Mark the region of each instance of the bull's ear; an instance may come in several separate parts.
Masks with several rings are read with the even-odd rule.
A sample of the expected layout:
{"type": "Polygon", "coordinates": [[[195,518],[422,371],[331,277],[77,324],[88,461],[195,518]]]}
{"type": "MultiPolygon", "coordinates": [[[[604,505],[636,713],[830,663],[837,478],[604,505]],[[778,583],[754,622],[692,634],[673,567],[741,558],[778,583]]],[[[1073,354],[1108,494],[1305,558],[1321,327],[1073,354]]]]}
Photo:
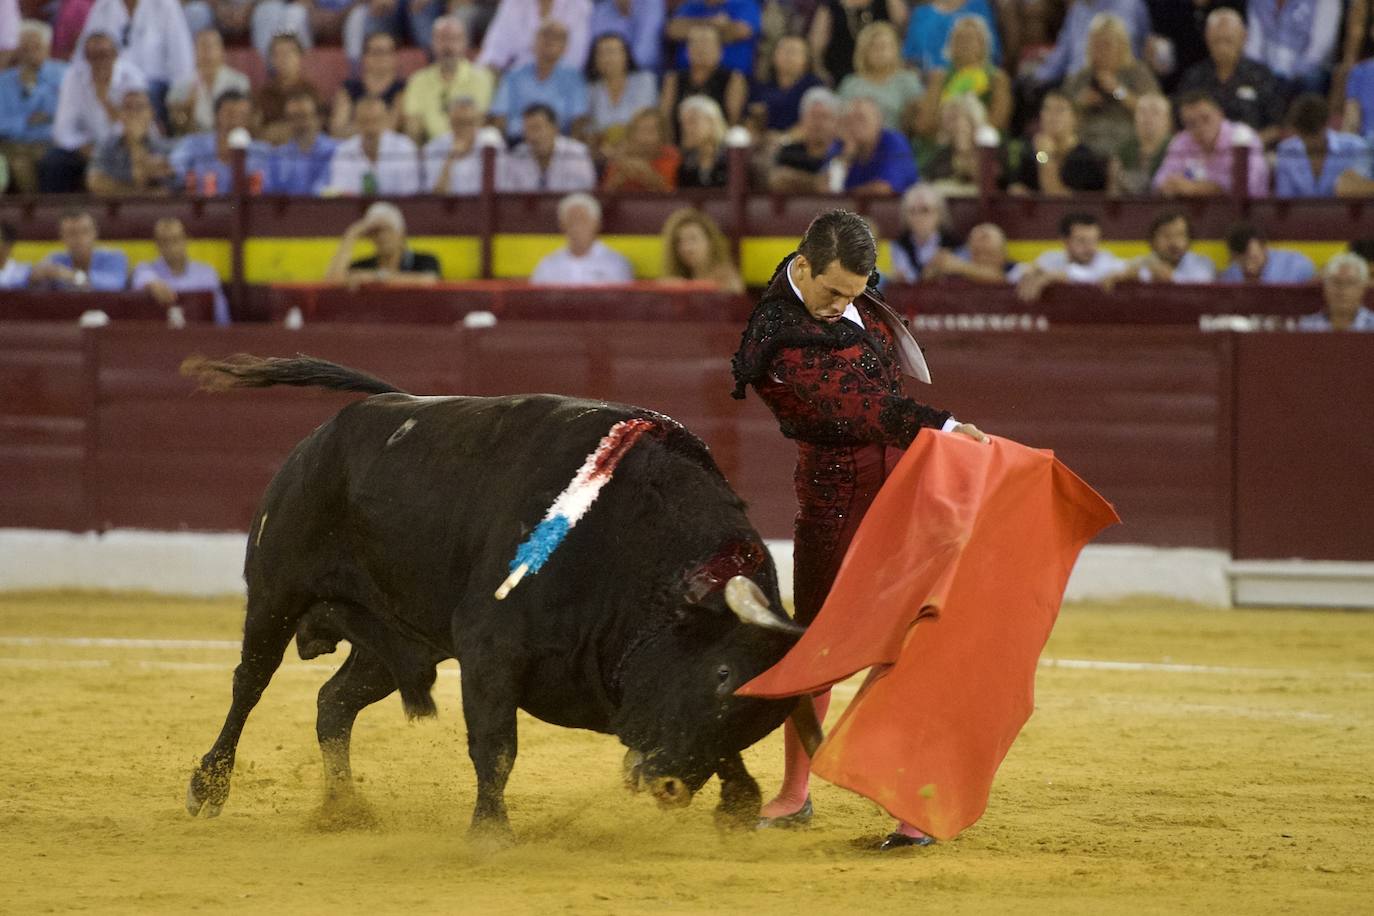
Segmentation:
{"type": "Polygon", "coordinates": [[[795,634],[802,634],[805,630],[771,608],[767,598],[757,584],[747,577],[738,574],[729,580],[725,587],[725,601],[739,619],[748,624],[795,634]]]}

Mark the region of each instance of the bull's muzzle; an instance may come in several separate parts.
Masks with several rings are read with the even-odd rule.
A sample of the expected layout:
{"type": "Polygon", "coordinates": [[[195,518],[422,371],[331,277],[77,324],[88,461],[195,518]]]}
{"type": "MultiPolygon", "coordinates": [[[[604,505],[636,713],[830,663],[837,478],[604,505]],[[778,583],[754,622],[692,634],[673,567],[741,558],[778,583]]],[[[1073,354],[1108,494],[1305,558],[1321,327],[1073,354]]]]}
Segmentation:
{"type": "Polygon", "coordinates": [[[652,778],[646,782],[650,792],[661,808],[680,808],[688,806],[691,802],[693,793],[684,780],[672,776],[652,778]]]}

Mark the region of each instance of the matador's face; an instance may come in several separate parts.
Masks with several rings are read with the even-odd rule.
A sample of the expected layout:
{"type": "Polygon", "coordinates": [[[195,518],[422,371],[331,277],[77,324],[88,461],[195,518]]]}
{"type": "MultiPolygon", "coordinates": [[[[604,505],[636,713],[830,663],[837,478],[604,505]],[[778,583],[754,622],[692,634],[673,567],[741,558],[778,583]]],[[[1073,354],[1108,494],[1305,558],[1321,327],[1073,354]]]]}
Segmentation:
{"type": "Polygon", "coordinates": [[[817,320],[833,323],[841,318],[845,310],[867,287],[868,275],[855,274],[845,269],[838,260],[832,262],[818,274],[813,274],[812,266],[803,255],[798,255],[789,269],[793,271],[792,277],[808,311],[817,320]]]}

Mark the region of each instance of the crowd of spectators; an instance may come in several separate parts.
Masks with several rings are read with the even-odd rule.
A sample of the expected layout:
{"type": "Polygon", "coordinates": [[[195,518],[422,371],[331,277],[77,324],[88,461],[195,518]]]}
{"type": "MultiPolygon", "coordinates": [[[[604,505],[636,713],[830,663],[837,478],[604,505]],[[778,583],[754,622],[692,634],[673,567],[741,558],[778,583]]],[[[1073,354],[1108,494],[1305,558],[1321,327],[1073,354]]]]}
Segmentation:
{"type": "Polygon", "coordinates": [[[246,148],[250,191],[281,194],[473,194],[481,185],[468,154],[492,146],[502,160],[498,190],[661,190],[723,186],[725,145],[749,145],[752,186],[894,196],[923,180],[949,194],[976,191],[985,150],[997,150],[1001,187],[1012,193],[1069,194],[1084,191],[1180,197],[1231,193],[1233,149],[1248,149],[1251,196],[1350,196],[1374,194],[1374,20],[1368,0],[593,0],[4,0],[0,2],[0,173],[16,192],[89,190],[97,194],[227,194],[233,189],[229,150],[246,148]],[[307,55],[328,44],[342,47],[351,75],[320,84],[307,55]],[[552,120],[555,137],[525,137],[531,114],[552,120]],[[408,46],[424,50],[429,65],[403,71],[400,56],[408,46]],[[235,58],[251,75],[229,66],[225,42],[242,49],[235,58]]]}
{"type": "MultiPolygon", "coordinates": [[[[402,197],[421,193],[474,195],[483,187],[483,150],[494,150],[496,191],[565,193],[557,219],[568,244],[550,257],[542,274],[605,279],[627,275],[628,265],[597,240],[601,206],[587,192],[665,193],[726,185],[730,147],[746,146],[750,186],[777,192],[900,196],[908,231],[891,244],[894,277],[911,282],[942,275],[1013,284],[1030,299],[1055,282],[1195,282],[1216,279],[1218,268],[1193,250],[1189,218],[1169,200],[1234,193],[1236,149],[1243,150],[1249,196],[1322,197],[1374,195],[1374,0],[385,0],[0,0],[0,191],[220,196],[236,191],[233,157],[243,150],[247,193],[402,197]],[[1101,227],[1085,213],[1064,221],[1064,248],[1022,266],[1010,262],[1005,232],[989,223],[950,238],[945,197],[978,192],[990,161],[1006,193],[1152,195],[1162,200],[1145,256],[1127,262],[1100,248],[1101,227]],[[341,47],[350,67],[348,77],[325,83],[312,61],[330,45],[341,47]],[[424,66],[401,66],[407,48],[424,49],[424,66]]],[[[160,265],[142,273],[106,263],[90,215],[62,221],[65,256],[34,265],[21,282],[93,289],[122,270],[122,285],[137,275],[170,291],[201,272],[185,260],[184,228],[159,226],[160,265]]],[[[401,212],[388,203],[348,229],[328,275],[341,280],[408,274],[440,276],[406,246],[401,212]],[[375,265],[353,262],[352,244],[366,238],[376,247],[375,265]]],[[[717,227],[698,211],[684,211],[665,228],[664,263],[668,276],[742,286],[717,227]]],[[[1253,226],[1237,226],[1227,240],[1232,259],[1219,279],[1261,283],[1311,276],[1253,226]]],[[[6,260],[5,284],[21,269],[6,260]]]]}

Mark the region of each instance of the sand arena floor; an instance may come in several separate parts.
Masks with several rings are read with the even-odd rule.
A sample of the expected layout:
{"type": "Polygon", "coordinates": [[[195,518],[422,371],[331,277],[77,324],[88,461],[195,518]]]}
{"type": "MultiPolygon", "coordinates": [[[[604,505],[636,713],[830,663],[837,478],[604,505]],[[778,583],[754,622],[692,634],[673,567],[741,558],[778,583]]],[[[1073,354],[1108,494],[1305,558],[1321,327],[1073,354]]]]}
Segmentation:
{"type": "MultiPolygon", "coordinates": [[[[1037,712],[1007,758],[985,818],[955,842],[884,857],[866,850],[889,826],[873,805],[834,787],[816,784],[817,820],[810,831],[719,836],[711,824],[715,782],[685,811],[665,814],[619,787],[620,745],[610,737],[553,728],[522,715],[520,755],[507,795],[518,845],[493,850],[465,839],[474,790],[452,669],[436,685],[441,719],[408,725],[394,696],[363,713],[355,733],[355,770],[381,822],[379,829],[324,833],[311,820],[321,789],[313,730],[314,694],[340,657],[304,664],[290,655],[247,726],[230,801],[218,820],[192,820],[182,807],[187,776],[218,730],[227,705],[242,611],[238,602],[43,594],[0,596],[0,912],[569,912],[930,913],[1047,912],[1370,913],[1374,899],[1374,614],[1222,611],[1144,603],[1066,607],[1040,673],[1037,712]],[[186,648],[168,640],[211,641],[186,648]]],[[[776,733],[745,755],[767,794],[780,776],[780,738],[776,733]]]]}

